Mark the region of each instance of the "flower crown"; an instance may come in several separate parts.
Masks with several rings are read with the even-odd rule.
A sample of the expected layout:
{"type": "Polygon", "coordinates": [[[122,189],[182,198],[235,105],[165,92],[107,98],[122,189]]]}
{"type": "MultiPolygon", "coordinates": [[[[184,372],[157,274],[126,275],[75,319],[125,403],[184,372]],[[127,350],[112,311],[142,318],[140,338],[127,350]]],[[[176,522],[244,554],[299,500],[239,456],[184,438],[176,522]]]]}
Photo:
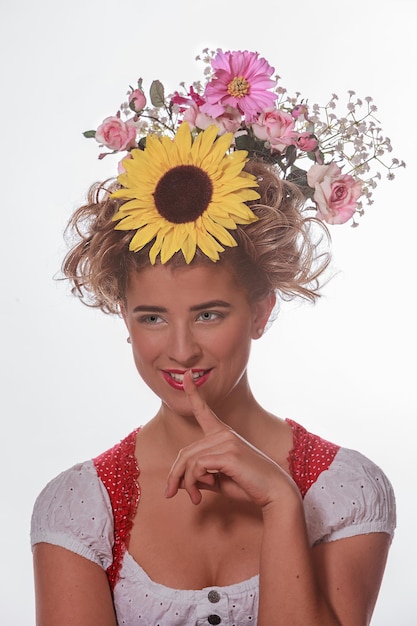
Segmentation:
{"type": "Polygon", "coordinates": [[[334,94],[325,106],[311,105],[297,93],[293,98],[278,84],[279,76],[273,76],[275,69],[255,51],[206,51],[196,58],[205,64],[205,83],[195,82],[188,89],[182,83],[180,90],[166,96],[162,83],[156,80],[151,83],[149,107],[140,78],[136,88],[130,87],[127,98],[115,115],[106,118],[96,131],[86,131],[83,136],[94,139],[111,151],[101,153],[98,158],[121,152],[127,153],[120,163],[118,180],[121,186],[111,197],[126,199],[115,215],[116,229],[136,231],[130,243],[130,250],[137,251],[153,240],[149,258],[154,264],[159,253],[162,264],[181,249],[187,264],[193,259],[197,247],[214,262],[225,247],[237,245],[231,233],[240,224],[248,224],[258,219],[246,203],[259,198],[256,178],[243,170],[248,157],[257,157],[274,164],[281,178],[291,181],[300,188],[305,199],[305,207],[315,211],[316,217],[330,224],[341,224],[351,220],[352,226],[358,226],[355,217],[364,214],[363,201],[372,204],[372,194],[382,174],[374,167],[386,167],[388,179],[393,179],[395,168],[406,166],[394,157],[389,165],[383,161],[384,154],[392,150],[390,140],[382,136],[372,98],[359,99],[350,90],[345,115],[338,118],[335,112],[338,96],[334,94]]]}

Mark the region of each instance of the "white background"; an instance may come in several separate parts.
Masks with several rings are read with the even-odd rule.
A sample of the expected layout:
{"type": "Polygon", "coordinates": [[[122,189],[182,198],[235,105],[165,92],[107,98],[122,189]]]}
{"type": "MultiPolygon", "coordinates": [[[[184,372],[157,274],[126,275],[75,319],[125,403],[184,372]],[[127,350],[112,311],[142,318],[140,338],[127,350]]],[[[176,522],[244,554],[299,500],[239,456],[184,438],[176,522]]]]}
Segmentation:
{"type": "Polygon", "coordinates": [[[129,0],[117,3],[106,0],[19,0],[3,3],[0,16],[1,160],[0,174],[1,246],[1,474],[2,480],[0,596],[1,622],[10,626],[34,624],[34,610],[29,525],[34,498],[47,481],[63,469],[103,451],[153,415],[158,403],[135,374],[122,322],[86,308],[70,296],[66,284],[53,280],[65,251],[62,232],[71,211],[83,202],[89,184],[115,174],[115,160],[97,161],[98,145],[80,134],[116,111],[130,85],[142,75],[145,87],[156,77],[170,90],[201,77],[202,65],[193,59],[205,47],[258,50],[275,68],[287,89],[324,104],[333,91],[342,96],[350,89],[374,97],[385,134],[392,139],[395,154],[409,165],[393,182],[382,181],[359,228],[337,227],[332,228],[335,276],[317,305],[285,306],[271,330],[254,347],[249,373],[256,395],[272,412],[295,419],[322,436],[365,453],[382,466],[393,482],[398,499],[398,528],[373,622],[374,626],[412,626],[417,620],[415,516],[417,512],[415,493],[416,345],[415,327],[416,145],[416,5],[414,0],[287,1],[269,0],[258,3],[180,1],[152,3],[129,0]]]}

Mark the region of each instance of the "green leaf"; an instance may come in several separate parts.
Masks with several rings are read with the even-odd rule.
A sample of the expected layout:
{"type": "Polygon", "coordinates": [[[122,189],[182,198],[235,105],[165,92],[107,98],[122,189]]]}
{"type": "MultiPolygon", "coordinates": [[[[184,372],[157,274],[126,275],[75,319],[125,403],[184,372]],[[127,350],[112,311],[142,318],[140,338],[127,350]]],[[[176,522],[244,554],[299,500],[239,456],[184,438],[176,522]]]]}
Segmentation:
{"type": "Polygon", "coordinates": [[[286,177],[286,179],[296,185],[301,191],[306,199],[312,199],[314,194],[314,189],[309,186],[307,180],[307,171],[297,167],[293,166],[290,172],[286,177]]]}
{"type": "Polygon", "coordinates": [[[308,158],[315,162],[315,163],[324,164],[325,158],[325,156],[323,152],[318,148],[313,152],[308,152],[307,154],[308,158]]]}
{"type": "Polygon", "coordinates": [[[150,96],[151,102],[154,107],[161,107],[165,106],[165,102],[164,89],[163,84],[158,80],[154,80],[151,85],[150,90],[150,96]]]}
{"type": "Polygon", "coordinates": [[[289,167],[293,165],[297,157],[297,150],[295,146],[293,145],[289,145],[285,151],[285,155],[286,167],[289,167]]]}
{"type": "Polygon", "coordinates": [[[248,134],[246,135],[240,135],[235,138],[235,144],[237,149],[242,150],[246,150],[251,157],[261,158],[267,162],[273,163],[277,161],[271,153],[270,150],[265,148],[264,142],[248,134]]]}
{"type": "Polygon", "coordinates": [[[96,132],[95,130],[91,130],[83,132],[83,136],[87,138],[95,138],[96,132]]]}
{"type": "Polygon", "coordinates": [[[247,135],[240,135],[242,136],[237,136],[235,139],[235,144],[237,149],[240,150],[245,150],[249,151],[253,149],[254,145],[253,147],[254,141],[247,135]]]}
{"type": "Polygon", "coordinates": [[[294,166],[291,170],[287,177],[287,179],[296,184],[299,186],[308,186],[307,177],[307,172],[304,170],[300,168],[294,166]]]}

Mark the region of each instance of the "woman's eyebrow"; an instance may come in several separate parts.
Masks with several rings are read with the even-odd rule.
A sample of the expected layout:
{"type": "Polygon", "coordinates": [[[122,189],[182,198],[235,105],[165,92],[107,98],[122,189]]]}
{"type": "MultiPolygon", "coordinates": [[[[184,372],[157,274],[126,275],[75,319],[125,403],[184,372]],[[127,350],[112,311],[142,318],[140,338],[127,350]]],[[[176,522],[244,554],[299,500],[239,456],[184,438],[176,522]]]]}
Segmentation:
{"type": "Polygon", "coordinates": [[[231,307],[230,303],[227,302],[222,300],[214,300],[206,302],[190,307],[190,311],[197,311],[219,307],[225,308],[229,308],[231,307]]]}
{"type": "Polygon", "coordinates": [[[166,313],[167,309],[163,307],[154,305],[149,305],[143,304],[145,305],[139,305],[135,307],[134,306],[133,313],[140,312],[149,312],[149,311],[161,313],[166,313]]]}
{"type": "MultiPolygon", "coordinates": [[[[228,302],[221,300],[213,300],[199,304],[193,305],[189,310],[193,312],[219,307],[224,308],[229,308],[232,306],[228,302]]],[[[142,304],[144,305],[138,305],[133,309],[133,313],[140,312],[146,312],[167,313],[168,309],[162,306],[142,304]]]]}

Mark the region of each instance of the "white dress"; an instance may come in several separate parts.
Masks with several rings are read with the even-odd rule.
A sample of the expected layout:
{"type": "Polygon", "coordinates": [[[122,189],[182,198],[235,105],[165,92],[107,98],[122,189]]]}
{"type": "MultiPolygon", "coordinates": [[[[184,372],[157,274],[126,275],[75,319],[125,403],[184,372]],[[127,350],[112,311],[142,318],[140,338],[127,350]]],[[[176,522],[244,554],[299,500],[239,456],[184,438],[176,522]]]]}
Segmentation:
{"type": "MultiPolygon", "coordinates": [[[[258,576],[229,586],[190,590],[173,589],[152,581],[128,551],[129,534],[133,518],[140,503],[139,469],[134,455],[136,430],[122,442],[96,459],[78,464],[53,479],[38,496],[33,510],[31,536],[32,545],[45,542],[63,547],[92,561],[107,571],[119,626],[206,626],[213,623],[228,626],[257,625],[258,576]]],[[[380,468],[358,452],[334,445],[310,433],[294,422],[287,420],[293,429],[294,445],[289,457],[291,473],[302,494],[310,543],[314,545],[360,534],[375,532],[387,532],[392,538],[396,524],[395,499],[391,484],[380,468]]]]}

